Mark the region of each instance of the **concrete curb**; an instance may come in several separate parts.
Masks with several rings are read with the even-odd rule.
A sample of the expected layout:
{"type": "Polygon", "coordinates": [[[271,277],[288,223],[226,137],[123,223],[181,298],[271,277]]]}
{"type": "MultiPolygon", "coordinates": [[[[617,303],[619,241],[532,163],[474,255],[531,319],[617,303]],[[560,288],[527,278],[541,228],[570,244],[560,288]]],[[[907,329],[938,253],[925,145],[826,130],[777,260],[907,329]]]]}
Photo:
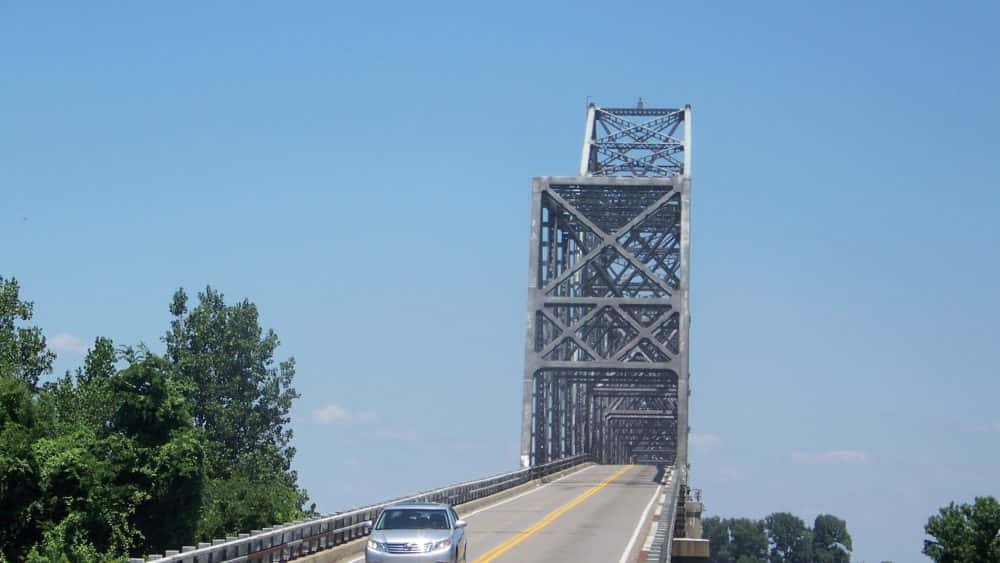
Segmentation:
{"type": "MultiPolygon", "coordinates": [[[[455,510],[460,516],[504,500],[539,487],[562,477],[594,465],[591,461],[568,468],[562,471],[548,475],[487,497],[455,506],[455,510]]],[[[327,550],[296,559],[305,563],[346,563],[362,555],[367,541],[367,536],[348,542],[327,550]]]]}

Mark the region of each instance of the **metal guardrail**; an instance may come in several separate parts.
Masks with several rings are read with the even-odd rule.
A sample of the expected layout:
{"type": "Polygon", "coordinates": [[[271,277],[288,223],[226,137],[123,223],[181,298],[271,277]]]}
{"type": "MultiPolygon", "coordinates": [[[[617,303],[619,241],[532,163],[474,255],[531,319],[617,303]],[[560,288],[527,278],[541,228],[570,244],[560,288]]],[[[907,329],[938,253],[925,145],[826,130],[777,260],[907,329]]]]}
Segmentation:
{"type": "Polygon", "coordinates": [[[664,503],[667,510],[667,527],[665,531],[663,548],[660,552],[660,556],[659,563],[666,563],[670,561],[672,557],[673,537],[680,492],[687,480],[686,468],[682,465],[678,467],[673,485],[670,492],[670,498],[664,503]]]}
{"type": "Polygon", "coordinates": [[[647,557],[646,561],[660,563],[671,562],[673,538],[680,493],[685,475],[684,467],[669,467],[662,483],[666,486],[657,514],[649,530],[646,543],[647,557]]]}
{"type": "Polygon", "coordinates": [[[178,550],[169,550],[163,555],[149,555],[144,558],[131,558],[128,563],[143,563],[148,560],[163,563],[263,563],[284,562],[338,546],[369,534],[368,523],[376,519],[384,507],[399,502],[444,502],[455,505],[480,499],[585,462],[590,460],[590,455],[579,455],[528,468],[452,485],[340,513],[303,520],[216,540],[196,546],[186,546],[178,550]]]}

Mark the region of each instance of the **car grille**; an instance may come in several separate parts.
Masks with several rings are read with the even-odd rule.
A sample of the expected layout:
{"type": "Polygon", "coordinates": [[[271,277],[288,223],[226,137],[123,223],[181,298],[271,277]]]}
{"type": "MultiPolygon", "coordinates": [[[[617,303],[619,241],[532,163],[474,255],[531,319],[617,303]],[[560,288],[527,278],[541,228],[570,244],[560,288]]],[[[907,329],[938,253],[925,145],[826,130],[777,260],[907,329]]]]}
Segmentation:
{"type": "Polygon", "coordinates": [[[429,551],[433,544],[431,543],[386,543],[386,552],[396,554],[415,553],[424,553],[429,551]]]}

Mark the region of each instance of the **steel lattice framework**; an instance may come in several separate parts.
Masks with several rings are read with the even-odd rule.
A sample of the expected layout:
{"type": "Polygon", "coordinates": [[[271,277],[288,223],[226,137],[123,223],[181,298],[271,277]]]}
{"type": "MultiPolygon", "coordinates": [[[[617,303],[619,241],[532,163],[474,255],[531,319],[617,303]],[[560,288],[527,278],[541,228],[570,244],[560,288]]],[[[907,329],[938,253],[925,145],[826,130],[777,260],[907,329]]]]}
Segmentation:
{"type": "Polygon", "coordinates": [[[522,465],[530,466],[587,452],[603,463],[686,463],[688,375],[688,287],[691,109],[604,108],[591,104],[589,108],[579,177],[535,177],[533,187],[528,316],[523,396],[522,465]]]}
{"type": "Polygon", "coordinates": [[[587,131],[584,142],[580,171],[580,176],[668,177],[689,175],[690,117],[690,106],[683,109],[664,109],[642,108],[640,100],[640,108],[602,108],[592,105],[588,108],[587,131]]]}

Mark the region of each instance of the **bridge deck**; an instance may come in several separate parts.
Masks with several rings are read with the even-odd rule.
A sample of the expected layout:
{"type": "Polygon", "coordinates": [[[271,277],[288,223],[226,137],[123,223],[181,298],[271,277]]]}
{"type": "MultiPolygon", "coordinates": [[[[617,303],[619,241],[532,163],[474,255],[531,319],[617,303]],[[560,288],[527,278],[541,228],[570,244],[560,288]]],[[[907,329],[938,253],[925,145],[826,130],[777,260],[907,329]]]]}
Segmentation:
{"type": "Polygon", "coordinates": [[[545,562],[559,561],[600,562],[632,561],[644,537],[646,527],[635,533],[658,488],[655,466],[592,466],[525,494],[463,516],[469,523],[469,543],[468,560],[485,563],[490,561],[545,562]]]}

